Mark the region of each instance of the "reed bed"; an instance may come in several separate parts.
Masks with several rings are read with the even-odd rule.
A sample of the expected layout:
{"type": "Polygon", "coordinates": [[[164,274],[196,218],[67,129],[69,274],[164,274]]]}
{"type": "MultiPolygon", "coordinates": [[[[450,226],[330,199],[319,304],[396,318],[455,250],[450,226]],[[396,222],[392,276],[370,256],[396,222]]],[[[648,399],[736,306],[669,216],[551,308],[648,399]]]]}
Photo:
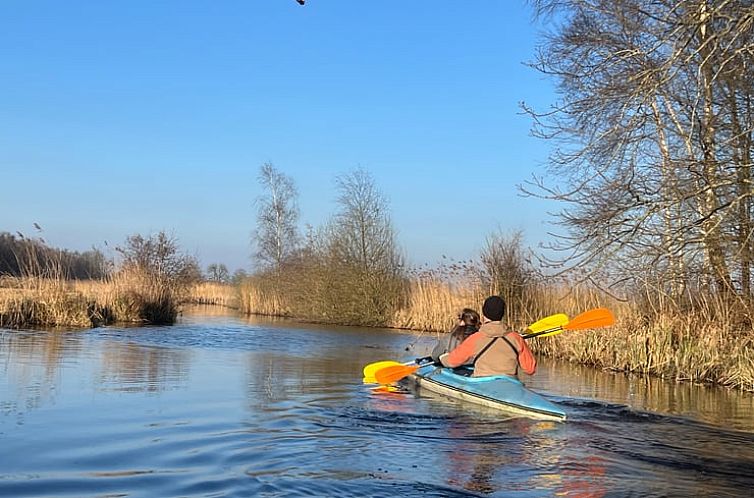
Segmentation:
{"type": "Polygon", "coordinates": [[[675,313],[669,312],[659,316],[649,317],[630,306],[624,306],[615,326],[603,329],[564,333],[554,337],[533,341],[535,350],[543,354],[605,369],[643,374],[684,381],[712,383],[754,392],[754,329],[731,322],[714,320],[702,313],[696,312],[675,313]]]}
{"type": "Polygon", "coordinates": [[[187,301],[188,303],[200,305],[210,305],[221,306],[235,309],[239,308],[240,297],[239,296],[239,288],[232,285],[213,282],[201,282],[191,287],[188,294],[187,301]]]}
{"type": "Polygon", "coordinates": [[[57,280],[38,278],[4,278],[0,283],[0,327],[7,328],[17,328],[36,325],[45,326],[88,326],[91,322],[87,311],[88,305],[86,298],[72,289],[66,282],[57,280]]]}
{"type": "Polygon", "coordinates": [[[409,282],[407,286],[407,293],[406,304],[395,312],[389,326],[396,328],[437,332],[442,332],[450,330],[456,322],[456,317],[463,308],[469,307],[483,299],[482,291],[478,285],[468,284],[452,284],[437,278],[420,278],[409,282]]]}
{"type": "Polygon", "coordinates": [[[131,322],[161,324],[173,323],[178,316],[180,303],[186,300],[186,291],[178,286],[171,286],[149,275],[136,271],[121,271],[105,279],[92,281],[77,281],[60,278],[44,278],[32,277],[4,278],[0,283],[0,327],[8,328],[69,326],[78,327],[97,326],[117,322],[131,322]]]}
{"type": "Polygon", "coordinates": [[[285,303],[281,296],[280,291],[275,287],[269,284],[266,279],[257,277],[251,277],[244,280],[239,287],[239,309],[246,314],[252,314],[283,317],[291,316],[290,308],[285,303]]]}
{"type": "MultiPolygon", "coordinates": [[[[595,307],[607,307],[616,315],[617,323],[609,328],[579,331],[566,331],[558,335],[530,341],[532,348],[539,354],[608,370],[626,372],[699,383],[711,383],[754,392],[754,329],[743,307],[737,304],[727,304],[710,297],[701,296],[683,308],[664,304],[661,297],[625,302],[613,299],[595,290],[579,287],[554,285],[533,287],[508,299],[509,307],[507,318],[512,329],[521,330],[534,321],[554,313],[565,313],[572,317],[595,307]]],[[[479,310],[490,289],[474,283],[459,284],[431,278],[416,278],[407,282],[404,304],[396,309],[388,325],[392,327],[435,332],[448,331],[461,308],[468,307],[479,310]]],[[[241,290],[242,311],[280,316],[286,308],[285,300],[273,289],[259,287],[250,278],[241,290]]]]}

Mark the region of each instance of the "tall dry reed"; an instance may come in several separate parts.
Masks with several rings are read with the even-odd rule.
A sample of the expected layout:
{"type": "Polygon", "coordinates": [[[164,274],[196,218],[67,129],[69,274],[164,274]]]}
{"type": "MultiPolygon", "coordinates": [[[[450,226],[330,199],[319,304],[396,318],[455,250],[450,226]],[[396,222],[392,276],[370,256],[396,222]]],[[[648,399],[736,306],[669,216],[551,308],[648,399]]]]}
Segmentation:
{"type": "Polygon", "coordinates": [[[186,289],[168,285],[148,275],[135,271],[121,271],[103,280],[89,281],[76,281],[59,278],[40,278],[36,277],[4,278],[0,284],[0,327],[15,328],[38,326],[73,326],[77,327],[96,326],[116,322],[132,322],[162,324],[173,323],[178,315],[181,303],[186,300],[186,289]]]}
{"type": "Polygon", "coordinates": [[[452,284],[437,278],[427,277],[412,280],[408,282],[405,306],[395,311],[394,316],[389,325],[395,328],[441,332],[450,330],[455,323],[457,315],[464,307],[474,307],[475,303],[480,302],[482,292],[479,287],[472,284],[452,284]]]}
{"type": "MultiPolygon", "coordinates": [[[[616,315],[617,323],[611,327],[593,330],[567,331],[547,338],[533,339],[530,343],[533,349],[540,354],[600,368],[700,383],[713,383],[754,392],[754,331],[751,321],[738,304],[730,304],[713,297],[696,296],[693,303],[681,308],[664,303],[662,298],[645,295],[634,301],[618,301],[593,289],[577,286],[540,285],[528,289],[509,304],[508,323],[513,330],[522,330],[529,324],[554,313],[565,313],[571,317],[593,308],[606,307],[616,315]]],[[[469,307],[479,310],[489,289],[471,283],[459,284],[425,276],[408,281],[404,305],[396,309],[389,325],[393,327],[435,332],[448,331],[461,308],[469,307]]],[[[250,279],[242,290],[242,310],[263,314],[280,315],[285,308],[284,301],[274,289],[261,289],[250,279]]]]}
{"type": "Polygon", "coordinates": [[[214,305],[232,308],[239,308],[239,288],[232,285],[214,282],[202,282],[192,286],[189,290],[187,300],[190,304],[207,305],[214,305]]]}
{"type": "Polygon", "coordinates": [[[91,322],[89,318],[87,299],[62,280],[31,277],[23,278],[4,278],[0,283],[0,327],[7,328],[19,328],[29,326],[88,326],[91,322]]]}
{"type": "Polygon", "coordinates": [[[281,296],[279,289],[269,283],[266,279],[257,277],[251,277],[244,280],[239,286],[240,299],[239,304],[239,309],[246,314],[254,314],[270,316],[290,316],[290,312],[281,296]]]}

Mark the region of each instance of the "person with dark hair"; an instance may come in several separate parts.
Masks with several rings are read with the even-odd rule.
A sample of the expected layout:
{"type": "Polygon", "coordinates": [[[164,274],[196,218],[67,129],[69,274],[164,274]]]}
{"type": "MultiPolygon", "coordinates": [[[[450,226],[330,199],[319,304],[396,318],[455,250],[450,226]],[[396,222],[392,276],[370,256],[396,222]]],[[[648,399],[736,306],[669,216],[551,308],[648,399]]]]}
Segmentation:
{"type": "Polygon", "coordinates": [[[490,296],[485,301],[482,308],[483,322],[479,330],[467,338],[458,346],[449,352],[438,356],[441,366],[455,368],[471,362],[474,367],[472,377],[479,377],[497,375],[504,375],[517,376],[519,368],[531,376],[536,370],[536,360],[522,337],[516,332],[508,331],[502,323],[506,308],[504,300],[498,296],[490,296]]]}
{"type": "Polygon", "coordinates": [[[468,308],[464,308],[458,316],[458,322],[451,332],[447,340],[440,339],[432,350],[431,356],[434,361],[438,362],[441,355],[453,350],[467,338],[479,330],[480,324],[480,316],[475,310],[468,308]]]}

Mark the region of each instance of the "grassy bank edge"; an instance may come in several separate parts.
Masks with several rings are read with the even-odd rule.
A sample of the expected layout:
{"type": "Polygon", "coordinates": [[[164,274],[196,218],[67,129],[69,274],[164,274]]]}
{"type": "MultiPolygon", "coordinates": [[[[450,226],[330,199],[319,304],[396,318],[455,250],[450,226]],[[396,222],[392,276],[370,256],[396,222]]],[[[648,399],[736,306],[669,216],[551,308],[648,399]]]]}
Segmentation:
{"type": "MultiPolygon", "coordinates": [[[[598,293],[580,289],[539,288],[532,295],[510,299],[509,326],[514,330],[523,330],[528,324],[551,314],[565,313],[573,317],[586,310],[605,306],[615,313],[617,322],[614,326],[602,329],[567,332],[555,336],[531,340],[532,349],[539,354],[606,370],[653,376],[672,380],[717,385],[754,393],[754,329],[746,313],[710,299],[685,309],[663,306],[651,308],[638,303],[618,301],[598,293]]],[[[436,280],[416,280],[409,283],[406,301],[382,327],[440,333],[450,329],[457,314],[464,307],[479,308],[489,289],[455,285],[436,280]]],[[[327,310],[317,314],[294,312],[295,306],[268,289],[259,289],[251,278],[241,286],[240,309],[243,313],[270,316],[282,316],[309,322],[369,326],[363,323],[344,323],[328,316],[327,310]]]]}
{"type": "MultiPolygon", "coordinates": [[[[635,304],[603,301],[588,293],[563,295],[556,292],[539,292],[536,304],[527,309],[520,306],[511,313],[511,329],[522,330],[527,324],[550,314],[564,312],[572,316],[592,307],[605,306],[615,311],[618,322],[611,328],[569,332],[553,337],[531,340],[532,347],[538,354],[607,370],[654,376],[672,380],[711,384],[754,392],[754,331],[751,324],[736,314],[705,308],[684,311],[661,309],[648,313],[635,304]]],[[[70,281],[35,279],[6,279],[0,283],[0,328],[19,328],[67,326],[83,328],[121,322],[134,323],[174,323],[182,304],[204,304],[238,309],[242,313],[269,316],[285,316],[302,322],[344,324],[325,316],[296,316],[279,297],[256,292],[252,286],[239,287],[205,282],[184,292],[163,288],[146,278],[131,275],[100,281],[70,281]]],[[[442,333],[450,328],[459,309],[482,302],[484,291],[434,282],[413,282],[406,302],[383,327],[415,331],[442,333]]]]}

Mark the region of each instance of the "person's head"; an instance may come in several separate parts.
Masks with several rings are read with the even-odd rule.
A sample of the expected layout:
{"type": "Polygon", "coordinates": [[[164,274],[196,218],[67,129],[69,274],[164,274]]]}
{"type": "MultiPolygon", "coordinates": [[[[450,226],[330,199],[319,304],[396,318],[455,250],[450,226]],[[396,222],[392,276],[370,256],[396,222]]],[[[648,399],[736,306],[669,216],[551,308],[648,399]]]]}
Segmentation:
{"type": "Polygon", "coordinates": [[[468,328],[470,327],[478,329],[480,324],[480,317],[478,313],[474,310],[469,308],[464,308],[461,312],[458,317],[459,321],[468,328]]]}
{"type": "Polygon", "coordinates": [[[505,314],[506,308],[505,301],[499,296],[493,295],[486,299],[483,305],[482,310],[484,317],[491,321],[500,321],[505,314]]]}

